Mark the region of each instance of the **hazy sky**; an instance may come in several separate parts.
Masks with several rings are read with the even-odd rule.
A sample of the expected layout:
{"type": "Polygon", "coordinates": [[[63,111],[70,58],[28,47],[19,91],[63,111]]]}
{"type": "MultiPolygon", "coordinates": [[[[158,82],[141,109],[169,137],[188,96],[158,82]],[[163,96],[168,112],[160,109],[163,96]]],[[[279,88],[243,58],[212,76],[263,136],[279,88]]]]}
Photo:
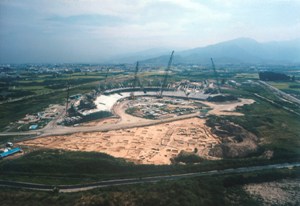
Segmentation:
{"type": "Polygon", "coordinates": [[[288,40],[300,37],[300,0],[0,0],[0,63],[71,62],[99,62],[111,56],[128,52],[140,51],[152,48],[168,48],[181,49],[198,47],[240,37],[249,37],[261,42],[277,40],[288,40]]]}

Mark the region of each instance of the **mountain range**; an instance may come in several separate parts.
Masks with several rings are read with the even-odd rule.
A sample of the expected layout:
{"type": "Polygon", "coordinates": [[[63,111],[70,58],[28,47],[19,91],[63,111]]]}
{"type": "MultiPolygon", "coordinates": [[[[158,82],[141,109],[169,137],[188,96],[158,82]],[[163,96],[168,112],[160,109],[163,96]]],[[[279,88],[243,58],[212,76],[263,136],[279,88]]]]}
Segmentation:
{"type": "MultiPolygon", "coordinates": [[[[205,64],[210,63],[210,58],[213,58],[219,64],[296,64],[300,63],[300,39],[284,41],[260,43],[253,39],[247,38],[239,38],[232,40],[223,42],[212,45],[181,51],[176,51],[173,60],[173,64],[205,64]]],[[[144,51],[116,60],[121,63],[132,63],[137,60],[145,64],[165,65],[168,61],[171,51],[161,50],[163,49],[158,50],[155,57],[155,49],[144,51]]]]}

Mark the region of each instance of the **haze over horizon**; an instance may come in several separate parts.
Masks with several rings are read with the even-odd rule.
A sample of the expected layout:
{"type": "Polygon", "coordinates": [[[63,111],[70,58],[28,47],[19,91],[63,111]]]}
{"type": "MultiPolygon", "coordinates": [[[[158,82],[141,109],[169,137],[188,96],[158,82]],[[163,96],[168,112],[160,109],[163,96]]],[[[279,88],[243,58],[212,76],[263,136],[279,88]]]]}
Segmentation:
{"type": "Polygon", "coordinates": [[[300,9],[300,0],[268,0],[264,1],[254,0],[250,1],[228,0],[199,1],[193,0],[133,0],[129,1],[115,0],[63,0],[59,1],[41,0],[1,0],[0,5],[0,63],[51,63],[102,62],[115,56],[156,48],[163,48],[180,50],[204,46],[241,37],[248,37],[261,42],[290,40],[299,38],[300,30],[300,17],[297,13],[300,9]]]}

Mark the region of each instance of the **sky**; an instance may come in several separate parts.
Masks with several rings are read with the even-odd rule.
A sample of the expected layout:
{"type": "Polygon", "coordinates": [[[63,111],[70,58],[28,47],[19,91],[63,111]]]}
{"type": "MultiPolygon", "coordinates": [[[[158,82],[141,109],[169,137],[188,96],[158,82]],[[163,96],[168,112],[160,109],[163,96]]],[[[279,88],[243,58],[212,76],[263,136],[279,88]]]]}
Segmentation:
{"type": "Polygon", "coordinates": [[[204,46],[241,37],[252,38],[260,42],[290,40],[300,38],[300,0],[0,0],[0,63],[99,63],[115,56],[156,48],[161,49],[171,49],[180,50],[204,46]]]}

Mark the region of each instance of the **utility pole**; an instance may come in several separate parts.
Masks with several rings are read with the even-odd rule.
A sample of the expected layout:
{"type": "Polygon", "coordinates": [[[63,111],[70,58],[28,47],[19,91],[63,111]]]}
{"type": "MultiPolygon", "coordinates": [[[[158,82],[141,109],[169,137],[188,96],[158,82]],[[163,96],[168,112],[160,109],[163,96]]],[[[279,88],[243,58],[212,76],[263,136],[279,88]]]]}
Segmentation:
{"type": "MultiPolygon", "coordinates": [[[[107,69],[104,81],[104,87],[105,91],[107,87],[106,84],[107,80],[109,71],[110,71],[110,68],[107,68],[107,69]]],[[[100,88],[100,85],[99,86],[100,88]]]]}

